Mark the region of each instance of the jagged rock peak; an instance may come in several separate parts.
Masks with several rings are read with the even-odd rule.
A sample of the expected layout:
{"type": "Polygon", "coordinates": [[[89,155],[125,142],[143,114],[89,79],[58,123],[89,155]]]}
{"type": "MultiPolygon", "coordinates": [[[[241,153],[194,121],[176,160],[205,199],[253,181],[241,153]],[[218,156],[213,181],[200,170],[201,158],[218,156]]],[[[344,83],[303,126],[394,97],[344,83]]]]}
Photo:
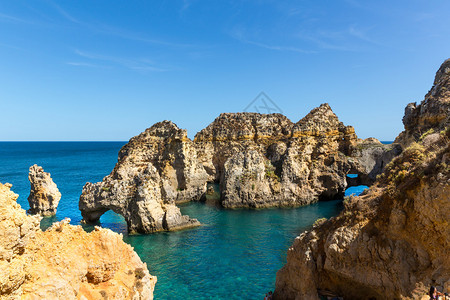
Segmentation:
{"type": "Polygon", "coordinates": [[[442,64],[439,69],[436,73],[435,79],[434,81],[434,85],[436,85],[443,81],[444,80],[448,79],[450,76],[450,58],[446,60],[442,64]]]}
{"type": "Polygon", "coordinates": [[[149,145],[157,143],[169,143],[173,141],[190,142],[190,140],[187,136],[187,132],[185,129],[181,129],[174,123],[172,121],[164,120],[164,121],[156,123],[150,127],[140,134],[131,138],[127,144],[123,146],[119,153],[119,160],[131,154],[131,152],[140,152],[145,148],[149,147],[149,145]]]}
{"type": "Polygon", "coordinates": [[[144,131],[143,134],[136,136],[139,137],[142,135],[146,135],[155,137],[168,138],[177,138],[181,139],[187,137],[187,132],[185,129],[181,129],[174,123],[172,121],[164,120],[164,121],[156,123],[152,126],[144,131]]]}
{"type": "Polygon", "coordinates": [[[278,113],[270,114],[265,114],[244,112],[242,113],[222,113],[210,124],[205,128],[195,135],[194,142],[211,141],[244,140],[259,138],[286,138],[290,137],[293,124],[286,116],[278,113]]]}
{"type": "Polygon", "coordinates": [[[424,100],[418,105],[415,103],[410,103],[406,106],[404,116],[402,120],[404,125],[405,129],[396,139],[396,141],[406,147],[411,143],[419,140],[423,138],[428,134],[441,131],[450,125],[450,59],[447,59],[440,67],[436,74],[433,87],[430,90],[425,96],[424,100]]]}
{"type": "Polygon", "coordinates": [[[31,214],[38,214],[44,216],[51,216],[56,214],[57,207],[59,202],[61,198],[61,194],[57,186],[53,181],[49,173],[45,172],[42,167],[35,164],[29,168],[29,173],[28,178],[30,182],[31,186],[30,194],[28,200],[30,207],[31,208],[27,211],[31,214]]]}
{"type": "Polygon", "coordinates": [[[332,134],[338,134],[340,130],[340,132],[350,133],[354,133],[353,127],[349,126],[346,127],[338,118],[331,108],[328,103],[324,103],[310,111],[307,115],[296,123],[293,129],[293,136],[302,135],[309,135],[332,134]]]}

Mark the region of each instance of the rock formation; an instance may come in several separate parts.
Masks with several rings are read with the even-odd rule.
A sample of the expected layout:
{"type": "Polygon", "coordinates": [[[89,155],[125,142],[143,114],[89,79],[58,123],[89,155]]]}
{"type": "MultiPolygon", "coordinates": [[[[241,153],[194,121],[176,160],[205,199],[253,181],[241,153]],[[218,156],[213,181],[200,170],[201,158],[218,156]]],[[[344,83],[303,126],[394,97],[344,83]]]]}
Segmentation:
{"type": "Polygon", "coordinates": [[[436,74],[433,86],[425,96],[425,99],[418,105],[415,103],[411,103],[406,106],[403,121],[405,129],[397,138],[395,142],[407,145],[415,141],[420,141],[429,134],[438,133],[449,125],[450,121],[450,63],[450,59],[447,59],[440,67],[436,74]]]}
{"type": "Polygon", "coordinates": [[[51,178],[49,173],[44,172],[43,168],[35,164],[29,168],[29,174],[28,178],[30,182],[31,186],[30,196],[29,194],[28,200],[30,207],[27,213],[34,214],[38,214],[44,216],[51,216],[56,214],[57,207],[59,202],[61,198],[61,194],[58,189],[56,185],[51,178]]]}
{"type": "Polygon", "coordinates": [[[402,154],[391,161],[369,191],[358,197],[352,197],[344,202],[345,208],[340,215],[325,222],[320,222],[310,230],[301,234],[288,251],[287,264],[277,272],[275,299],[318,299],[318,291],[325,291],[351,299],[417,299],[424,295],[431,285],[438,285],[445,291],[450,292],[450,227],[448,223],[450,208],[450,131],[449,127],[450,79],[450,62],[447,60],[438,71],[434,86],[419,106],[408,104],[404,117],[405,131],[400,134],[397,140],[405,149],[402,154]]]}
{"type": "Polygon", "coordinates": [[[167,230],[175,230],[199,225],[197,221],[181,214],[175,203],[194,200],[205,200],[207,183],[220,183],[221,204],[226,208],[248,207],[252,208],[305,205],[319,200],[342,198],[348,185],[347,173],[355,173],[361,176],[350,184],[371,184],[389,160],[400,152],[401,148],[384,145],[372,139],[363,141],[357,138],[352,126],[343,126],[328,104],[323,104],[295,124],[282,114],[232,113],[223,113],[204,129],[199,132],[191,142],[186,133],[170,121],[159,122],[131,140],[119,151],[119,158],[114,170],[99,183],[88,183],[84,186],[79,205],[84,220],[88,222],[98,221],[101,215],[110,209],[124,216],[130,232],[148,233],[167,230]]]}
{"type": "Polygon", "coordinates": [[[88,183],[84,186],[79,205],[84,220],[90,222],[98,221],[102,214],[111,209],[125,218],[130,233],[148,233],[160,231],[169,231],[198,226],[200,224],[197,220],[181,215],[179,208],[175,205],[175,201],[188,200],[199,200],[206,192],[207,175],[202,166],[198,163],[195,148],[187,137],[186,131],[179,129],[173,122],[165,121],[156,124],[139,135],[133,138],[120,150],[118,162],[112,172],[99,183],[88,183]]]}
{"type": "Polygon", "coordinates": [[[44,233],[39,229],[40,216],[27,216],[25,212],[16,201],[18,195],[10,190],[11,184],[0,184],[0,299],[153,299],[153,291],[157,278],[150,275],[145,264],[140,259],[130,246],[124,243],[121,236],[107,229],[96,228],[93,232],[87,233],[79,226],[71,226],[68,219],[55,224],[44,233]]]}
{"type": "Polygon", "coordinates": [[[209,181],[219,182],[221,186],[222,205],[229,208],[244,207],[252,207],[295,206],[308,204],[323,199],[342,198],[348,185],[346,174],[352,173],[359,175],[357,180],[353,180],[352,185],[371,184],[387,162],[402,150],[398,146],[385,145],[370,139],[363,141],[357,138],[352,126],[343,126],[328,104],[323,104],[319,107],[314,109],[306,116],[295,124],[281,114],[264,115],[255,113],[230,113],[222,114],[212,123],[195,136],[194,143],[197,149],[197,155],[209,176],[209,181]]]}

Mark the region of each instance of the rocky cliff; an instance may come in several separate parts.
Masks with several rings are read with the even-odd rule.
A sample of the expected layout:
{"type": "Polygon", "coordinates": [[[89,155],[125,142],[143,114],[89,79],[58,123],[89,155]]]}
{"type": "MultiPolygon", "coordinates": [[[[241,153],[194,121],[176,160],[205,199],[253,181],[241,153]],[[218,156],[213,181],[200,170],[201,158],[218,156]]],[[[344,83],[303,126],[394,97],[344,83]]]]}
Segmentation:
{"type": "Polygon", "coordinates": [[[117,164],[111,173],[98,183],[87,183],[84,187],[80,198],[79,205],[84,220],[90,222],[98,221],[102,214],[110,209],[123,216],[127,223],[129,232],[136,233],[148,233],[160,231],[169,231],[197,226],[201,224],[196,220],[183,215],[175,204],[176,200],[186,199],[191,200],[199,200],[206,191],[207,174],[197,160],[196,150],[191,141],[187,138],[186,131],[178,128],[173,122],[165,121],[156,124],[139,135],[133,138],[120,150],[117,164]]]}
{"type": "Polygon", "coordinates": [[[288,251],[287,264],[277,273],[275,299],[318,299],[318,291],[325,291],[351,299],[417,299],[425,294],[430,285],[437,285],[450,293],[450,227],[448,223],[450,208],[450,152],[449,107],[450,95],[447,91],[450,75],[448,59],[439,70],[436,76],[435,84],[420,105],[407,105],[404,119],[405,129],[396,140],[406,148],[402,154],[390,162],[369,191],[358,197],[349,198],[344,202],[345,208],[340,215],[327,221],[320,221],[311,230],[301,234],[288,251]]]}
{"type": "Polygon", "coordinates": [[[93,232],[87,233],[79,226],[72,226],[68,224],[69,220],[56,223],[45,232],[39,230],[40,216],[27,216],[25,212],[16,202],[18,195],[10,190],[11,184],[0,184],[0,299],[152,299],[156,278],[150,275],[145,264],[140,259],[130,246],[124,243],[121,236],[107,229],[96,228],[93,232]]]}
{"type": "Polygon", "coordinates": [[[354,173],[360,176],[350,184],[371,184],[387,162],[401,151],[400,147],[386,146],[373,139],[363,141],[357,138],[353,127],[344,125],[333,112],[328,104],[324,104],[314,109],[306,116],[295,124],[281,114],[264,115],[255,113],[234,113],[222,114],[211,124],[196,135],[194,141],[200,161],[209,175],[209,180],[220,183],[221,191],[221,204],[227,208],[250,207],[296,206],[308,204],[320,200],[342,198],[348,185],[347,174],[354,173]]]}
{"type": "Polygon", "coordinates": [[[29,174],[28,178],[30,182],[31,187],[30,194],[28,200],[30,207],[27,213],[34,214],[38,214],[44,216],[51,216],[56,214],[57,207],[59,202],[61,198],[61,194],[58,189],[56,184],[53,181],[49,173],[44,172],[43,168],[37,165],[34,165],[29,168],[29,174]]]}
{"type": "Polygon", "coordinates": [[[340,122],[327,103],[321,105],[295,124],[281,114],[235,113],[223,113],[204,129],[199,132],[191,142],[186,133],[170,121],[159,122],[131,140],[120,151],[118,161],[113,171],[99,183],[88,183],[84,186],[79,205],[84,221],[96,222],[103,213],[110,209],[124,216],[130,232],[146,233],[198,226],[198,222],[182,215],[175,204],[180,202],[205,199],[207,183],[220,184],[220,203],[226,208],[248,207],[253,208],[303,205],[322,200],[341,198],[349,185],[347,174],[352,173],[359,175],[358,179],[350,181],[351,185],[371,184],[389,160],[400,152],[401,148],[384,145],[374,139],[358,140],[353,128],[340,122]]]}

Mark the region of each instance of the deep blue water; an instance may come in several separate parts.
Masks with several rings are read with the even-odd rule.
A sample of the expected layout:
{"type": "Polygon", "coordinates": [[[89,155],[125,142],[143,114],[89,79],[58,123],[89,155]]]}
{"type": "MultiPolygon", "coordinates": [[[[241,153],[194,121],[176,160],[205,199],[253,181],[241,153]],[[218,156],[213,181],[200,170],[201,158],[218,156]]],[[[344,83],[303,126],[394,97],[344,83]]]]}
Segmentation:
{"type": "MultiPolygon", "coordinates": [[[[311,226],[316,219],[323,217],[329,218],[339,213],[342,207],[342,200],[317,203],[309,206],[291,209],[239,210],[225,210],[213,204],[197,203],[189,203],[181,206],[182,212],[198,219],[204,225],[198,228],[178,232],[128,236],[123,218],[111,212],[106,213],[101,219],[102,226],[124,234],[124,240],[133,246],[142,260],[146,262],[152,275],[159,276],[154,299],[262,299],[267,291],[274,289],[276,271],[285,264],[287,250],[296,236],[311,226]]],[[[51,222],[69,217],[73,224],[79,224],[81,217],[78,207],[78,198],[86,181],[97,182],[110,173],[116,162],[118,151],[125,142],[0,142],[0,183],[8,182],[13,184],[13,191],[19,194],[18,203],[25,209],[29,208],[27,200],[30,188],[27,176],[29,167],[35,163],[43,167],[46,172],[50,172],[62,195],[56,216],[42,220],[41,226],[47,227],[51,222]]],[[[360,193],[364,187],[351,187],[345,194],[360,193]]]]}

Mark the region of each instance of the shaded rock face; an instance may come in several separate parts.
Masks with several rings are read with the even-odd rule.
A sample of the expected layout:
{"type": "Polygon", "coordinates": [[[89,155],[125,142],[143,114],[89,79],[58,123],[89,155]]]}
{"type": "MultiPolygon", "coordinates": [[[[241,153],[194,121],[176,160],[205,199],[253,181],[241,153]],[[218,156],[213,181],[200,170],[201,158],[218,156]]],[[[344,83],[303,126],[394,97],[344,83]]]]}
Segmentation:
{"type": "Polygon", "coordinates": [[[185,130],[180,130],[173,122],[165,121],[156,124],[139,135],[133,138],[120,150],[118,162],[112,172],[99,183],[87,183],[84,187],[78,204],[84,220],[90,222],[98,221],[102,214],[110,209],[123,216],[127,222],[129,232],[136,233],[148,233],[160,231],[168,231],[198,226],[199,222],[186,216],[181,215],[179,208],[175,206],[175,201],[186,200],[199,200],[206,191],[207,174],[197,160],[196,151],[191,142],[187,137],[185,130]]]}
{"type": "Polygon", "coordinates": [[[107,229],[96,228],[93,232],[87,233],[79,226],[71,226],[68,219],[55,224],[44,233],[39,229],[40,216],[27,216],[25,212],[16,202],[18,195],[13,193],[10,184],[0,184],[0,238],[0,298],[5,299],[153,299],[153,292],[156,281],[156,277],[150,275],[146,266],[130,246],[123,242],[121,235],[115,233],[107,229]]]}
{"type": "Polygon", "coordinates": [[[28,200],[30,207],[27,213],[34,214],[38,214],[44,216],[51,216],[56,214],[58,204],[61,198],[61,194],[58,189],[56,184],[53,181],[49,173],[44,172],[43,168],[35,164],[29,168],[29,174],[28,178],[30,182],[31,186],[30,196],[29,194],[28,200]]]}
{"type": "MultiPolygon", "coordinates": [[[[417,115],[418,120],[408,120],[405,130],[397,139],[406,149],[390,162],[369,191],[358,197],[352,197],[345,202],[345,209],[340,215],[314,227],[309,231],[302,233],[288,250],[287,264],[277,272],[275,299],[318,299],[318,290],[325,291],[351,299],[419,299],[426,293],[431,285],[436,285],[442,290],[450,293],[450,229],[448,222],[450,207],[450,131],[448,125],[448,115],[444,118],[441,113],[448,108],[448,94],[437,91],[433,98],[429,98],[430,92],[418,107],[424,108],[417,115]],[[423,137],[416,134],[423,126],[436,132],[423,137]],[[429,120],[441,120],[438,123],[429,120]]],[[[448,67],[441,67],[436,77],[435,85],[446,80],[444,75],[448,67]]],[[[404,119],[410,119],[407,112],[404,119]]],[[[449,65],[447,60],[443,66],[449,65]]]]}

